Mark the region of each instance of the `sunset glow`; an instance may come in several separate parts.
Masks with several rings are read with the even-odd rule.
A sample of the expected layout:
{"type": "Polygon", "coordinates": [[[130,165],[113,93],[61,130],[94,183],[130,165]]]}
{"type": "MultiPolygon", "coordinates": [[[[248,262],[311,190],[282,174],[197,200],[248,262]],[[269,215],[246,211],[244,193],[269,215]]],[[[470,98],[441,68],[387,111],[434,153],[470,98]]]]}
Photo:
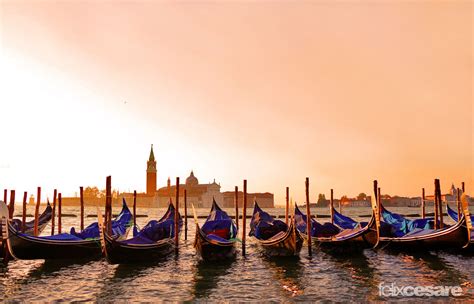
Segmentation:
{"type": "Polygon", "coordinates": [[[159,187],[165,186],[168,178],[187,177],[192,169],[202,182],[210,182],[215,178],[227,192],[247,178],[250,191],[275,192],[275,204],[283,204],[286,185],[295,201],[304,201],[304,177],[311,177],[311,199],[334,188],[336,196],[355,196],[360,192],[370,193],[372,179],[378,179],[385,194],[420,195],[422,186],[432,195],[434,178],[439,178],[444,192],[454,183],[466,182],[467,193],[472,193],[474,170],[472,8],[471,2],[397,2],[357,4],[320,2],[310,3],[207,3],[133,2],[117,5],[110,2],[34,2],[2,1],[0,5],[0,110],[1,116],[0,187],[33,193],[41,185],[48,197],[54,187],[71,196],[80,186],[93,185],[105,186],[105,176],[112,175],[113,188],[145,191],[145,171],[150,144],[154,144],[159,187]]]}

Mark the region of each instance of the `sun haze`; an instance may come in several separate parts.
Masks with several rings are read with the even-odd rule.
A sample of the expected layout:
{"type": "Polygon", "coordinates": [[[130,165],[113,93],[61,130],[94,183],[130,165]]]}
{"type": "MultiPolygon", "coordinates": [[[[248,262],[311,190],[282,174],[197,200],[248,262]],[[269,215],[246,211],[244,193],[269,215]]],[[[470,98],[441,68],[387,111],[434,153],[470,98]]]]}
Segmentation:
{"type": "Polygon", "coordinates": [[[473,186],[473,97],[472,2],[441,2],[433,1],[407,2],[398,1],[355,3],[330,2],[274,3],[229,2],[219,3],[131,2],[127,3],[68,1],[58,2],[2,1],[0,5],[1,64],[0,123],[2,146],[0,150],[0,187],[33,193],[38,185],[49,191],[54,187],[73,195],[81,185],[105,185],[105,175],[112,175],[113,187],[122,190],[145,190],[145,170],[150,144],[154,143],[159,187],[165,186],[168,176],[186,178],[192,169],[205,182],[215,179],[229,192],[246,177],[251,192],[275,192],[275,204],[282,204],[287,185],[294,200],[303,201],[305,176],[310,176],[312,199],[334,187],[336,195],[356,196],[361,191],[370,192],[372,179],[379,179],[383,192],[404,195],[419,195],[423,186],[432,191],[434,178],[440,178],[444,192],[453,183],[465,182],[469,194],[473,186]]]}

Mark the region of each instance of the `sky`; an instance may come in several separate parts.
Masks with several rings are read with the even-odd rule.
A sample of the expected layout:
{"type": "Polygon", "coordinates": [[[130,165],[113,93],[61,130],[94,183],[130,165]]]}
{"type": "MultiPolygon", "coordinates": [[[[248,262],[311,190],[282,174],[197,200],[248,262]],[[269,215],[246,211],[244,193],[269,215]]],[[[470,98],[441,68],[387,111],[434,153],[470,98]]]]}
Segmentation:
{"type": "Polygon", "coordinates": [[[423,186],[432,194],[434,178],[440,178],[443,192],[465,180],[467,192],[472,194],[474,165],[473,98],[473,4],[469,1],[354,1],[274,2],[270,1],[182,2],[152,1],[4,1],[0,2],[0,181],[0,187],[33,193],[42,185],[44,196],[51,197],[53,187],[66,195],[74,195],[80,186],[95,185],[104,188],[106,175],[112,175],[112,186],[122,191],[145,191],[146,161],[152,143],[157,161],[158,187],[165,186],[168,177],[185,179],[192,169],[202,184],[216,179],[226,192],[247,178],[249,192],[273,192],[277,204],[283,204],[286,186],[290,186],[290,197],[303,202],[305,177],[310,177],[311,201],[334,188],[336,197],[370,193],[373,179],[378,179],[383,193],[413,196],[420,195],[423,186]]]}

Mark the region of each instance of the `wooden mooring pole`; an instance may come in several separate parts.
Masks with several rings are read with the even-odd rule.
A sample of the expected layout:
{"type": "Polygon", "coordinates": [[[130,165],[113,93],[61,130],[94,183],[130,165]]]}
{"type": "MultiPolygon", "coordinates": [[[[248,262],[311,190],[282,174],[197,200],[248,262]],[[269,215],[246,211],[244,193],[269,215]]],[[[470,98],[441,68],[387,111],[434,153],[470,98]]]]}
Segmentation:
{"type": "Polygon", "coordinates": [[[136,226],[136,208],[137,194],[136,190],[134,190],[133,199],[133,224],[135,228],[136,226]]]}
{"type": "Polygon", "coordinates": [[[289,187],[286,187],[286,199],[285,197],[286,201],[285,214],[285,221],[286,225],[288,225],[289,211],[289,187]]]}
{"type": "Polygon", "coordinates": [[[35,208],[34,221],[34,236],[38,236],[38,227],[39,213],[39,209],[41,198],[41,187],[37,187],[37,200],[35,208]]]}
{"type": "Polygon", "coordinates": [[[84,201],[83,192],[83,188],[84,187],[80,186],[80,231],[83,231],[84,229],[84,201]]]}
{"type": "Polygon", "coordinates": [[[22,225],[21,229],[22,233],[24,233],[26,229],[26,212],[27,196],[27,192],[25,191],[24,193],[22,205],[22,225]]]}
{"type": "Polygon", "coordinates": [[[51,235],[54,235],[55,231],[55,219],[56,207],[57,193],[57,189],[54,189],[53,198],[52,214],[51,223],[51,235]]]}
{"type": "Polygon", "coordinates": [[[422,218],[425,219],[426,215],[425,196],[425,188],[422,188],[422,197],[421,204],[422,218]]]}
{"type": "Polygon", "coordinates": [[[14,214],[15,204],[15,190],[11,190],[10,194],[10,198],[9,211],[9,218],[12,219],[14,214]]]}
{"type": "Polygon", "coordinates": [[[106,229],[108,234],[111,235],[112,233],[112,193],[111,176],[107,176],[106,179],[106,213],[105,211],[106,219],[106,229]]]}
{"type": "Polygon", "coordinates": [[[312,226],[312,221],[310,208],[309,189],[309,177],[306,177],[305,187],[306,197],[306,203],[307,223],[307,227],[306,227],[308,246],[308,253],[310,257],[312,254],[312,242],[311,238],[312,226]]]}
{"type": "Polygon", "coordinates": [[[58,233],[59,235],[62,231],[62,195],[60,192],[58,195],[58,233]]]}
{"type": "Polygon", "coordinates": [[[245,256],[246,254],[246,219],[247,199],[247,180],[244,180],[243,183],[243,208],[242,231],[242,255],[245,256]]]}
{"type": "Polygon", "coordinates": [[[184,211],[185,217],[184,221],[185,227],[185,240],[187,240],[187,234],[188,230],[187,221],[187,191],[188,190],[184,189],[184,211]]]}
{"type": "Polygon", "coordinates": [[[238,207],[239,209],[238,198],[238,186],[235,186],[234,195],[235,214],[235,221],[237,229],[239,228],[239,212],[238,207]]]}
{"type": "Polygon", "coordinates": [[[174,222],[174,226],[175,235],[174,233],[175,249],[176,253],[178,252],[179,246],[179,177],[177,177],[176,180],[176,198],[175,205],[174,222]]]}
{"type": "Polygon", "coordinates": [[[334,200],[333,195],[334,193],[332,188],[330,191],[330,212],[331,220],[331,224],[334,224],[334,200]]]}

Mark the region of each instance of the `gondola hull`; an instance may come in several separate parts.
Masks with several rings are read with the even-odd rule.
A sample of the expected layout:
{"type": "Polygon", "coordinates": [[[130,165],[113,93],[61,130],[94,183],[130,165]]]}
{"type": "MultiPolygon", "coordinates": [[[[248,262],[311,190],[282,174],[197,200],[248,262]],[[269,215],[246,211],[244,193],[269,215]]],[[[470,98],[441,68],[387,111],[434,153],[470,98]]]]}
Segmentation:
{"type": "Polygon", "coordinates": [[[167,238],[152,244],[126,244],[122,242],[117,242],[107,234],[104,234],[105,248],[105,254],[109,263],[114,264],[150,263],[157,262],[171,255],[175,250],[174,238],[167,238]]]}
{"type": "Polygon", "coordinates": [[[196,226],[196,232],[194,246],[199,254],[204,260],[208,260],[212,261],[219,260],[235,258],[236,256],[236,241],[223,242],[219,242],[209,239],[206,235],[200,228],[197,224],[196,226]]]}
{"type": "Polygon", "coordinates": [[[406,236],[398,238],[394,238],[380,237],[377,248],[385,248],[400,251],[417,251],[424,250],[422,251],[431,250],[462,251],[467,244],[468,234],[463,218],[461,221],[450,227],[442,230],[438,230],[424,235],[420,235],[406,236]]]}
{"type": "Polygon", "coordinates": [[[16,258],[28,260],[37,259],[97,259],[101,257],[100,240],[94,240],[68,241],[49,240],[31,237],[26,237],[17,232],[13,227],[9,225],[9,236],[8,245],[11,255],[16,258]]]}
{"type": "Polygon", "coordinates": [[[353,233],[348,233],[346,237],[344,234],[344,231],[336,237],[321,238],[317,238],[313,237],[312,240],[317,246],[324,250],[332,250],[336,251],[340,250],[345,252],[354,251],[359,251],[373,247],[377,240],[377,233],[375,227],[369,222],[368,226],[359,230],[351,231],[347,231],[353,233]]]}
{"type": "Polygon", "coordinates": [[[276,239],[262,240],[256,239],[260,247],[263,254],[269,256],[273,257],[278,256],[297,256],[301,250],[304,240],[299,231],[297,231],[292,222],[290,226],[284,234],[280,237],[276,239]]]}

